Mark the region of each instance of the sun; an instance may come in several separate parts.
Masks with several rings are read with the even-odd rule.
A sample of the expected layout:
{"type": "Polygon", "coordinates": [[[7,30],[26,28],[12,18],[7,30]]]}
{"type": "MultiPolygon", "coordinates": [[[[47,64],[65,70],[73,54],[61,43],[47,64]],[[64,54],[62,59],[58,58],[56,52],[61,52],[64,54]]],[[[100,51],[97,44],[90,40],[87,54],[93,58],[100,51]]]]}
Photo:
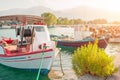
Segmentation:
{"type": "MultiPolygon", "coordinates": [[[[115,12],[113,11],[117,12],[115,11],[120,12],[120,3],[119,5],[120,1],[120,0],[89,0],[91,1],[93,1],[91,3],[87,3],[85,4],[93,7],[100,8],[105,10],[109,10],[115,12]]],[[[85,0],[87,1],[88,1],[88,0],[85,0]]]]}

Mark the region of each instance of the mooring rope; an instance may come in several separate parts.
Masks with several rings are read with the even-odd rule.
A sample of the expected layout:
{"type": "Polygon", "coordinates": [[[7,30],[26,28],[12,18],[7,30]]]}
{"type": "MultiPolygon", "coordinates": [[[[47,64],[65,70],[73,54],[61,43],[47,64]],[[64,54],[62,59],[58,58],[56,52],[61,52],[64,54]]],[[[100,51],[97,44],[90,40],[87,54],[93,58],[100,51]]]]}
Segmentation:
{"type": "MultiPolygon", "coordinates": [[[[63,70],[62,64],[61,53],[59,53],[60,60],[60,64],[61,70],[64,76],[64,74],[65,74],[63,70]]],[[[58,49],[61,50],[61,48],[58,49]]]]}
{"type": "Polygon", "coordinates": [[[103,37],[104,40],[107,45],[108,43],[108,41],[106,41],[106,37],[103,37]]]}
{"type": "Polygon", "coordinates": [[[42,66],[43,61],[44,57],[44,52],[45,46],[43,46],[42,54],[41,58],[42,58],[40,62],[38,73],[36,79],[37,80],[39,80],[39,77],[42,66]]]}

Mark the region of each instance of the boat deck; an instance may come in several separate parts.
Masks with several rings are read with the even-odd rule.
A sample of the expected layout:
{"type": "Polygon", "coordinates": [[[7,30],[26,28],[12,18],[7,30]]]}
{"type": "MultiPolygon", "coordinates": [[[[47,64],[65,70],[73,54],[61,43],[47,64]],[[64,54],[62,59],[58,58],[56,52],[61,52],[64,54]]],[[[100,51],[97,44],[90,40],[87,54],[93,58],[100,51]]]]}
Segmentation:
{"type": "MultiPolygon", "coordinates": [[[[27,51],[27,48],[26,50],[27,47],[19,47],[16,45],[8,45],[4,47],[5,49],[5,54],[4,55],[0,55],[1,56],[5,57],[18,56],[24,55],[33,54],[42,53],[43,51],[44,50],[40,49],[35,51],[27,51]]],[[[53,51],[53,49],[49,48],[47,48],[46,50],[45,48],[44,52],[53,51]]]]}

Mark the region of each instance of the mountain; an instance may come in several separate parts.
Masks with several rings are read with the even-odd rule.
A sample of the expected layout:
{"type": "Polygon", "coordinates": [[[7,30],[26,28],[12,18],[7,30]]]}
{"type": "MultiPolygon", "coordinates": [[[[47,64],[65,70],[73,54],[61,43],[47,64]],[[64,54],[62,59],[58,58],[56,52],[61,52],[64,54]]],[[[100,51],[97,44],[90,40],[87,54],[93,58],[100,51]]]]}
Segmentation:
{"type": "Polygon", "coordinates": [[[38,7],[33,7],[24,9],[18,8],[11,9],[2,11],[0,11],[0,16],[7,15],[14,15],[19,14],[32,15],[39,15],[40,17],[41,13],[48,12],[54,12],[49,8],[41,6],[36,6],[38,7]]]}
{"type": "Polygon", "coordinates": [[[63,17],[76,18],[80,18],[84,20],[91,20],[100,18],[101,20],[103,18],[108,20],[109,21],[116,21],[114,20],[120,21],[120,12],[114,12],[107,10],[105,10],[97,8],[90,7],[84,6],[80,6],[73,8],[60,11],[62,12],[63,15],[64,13],[63,17]]]}
{"type": "Polygon", "coordinates": [[[34,7],[23,9],[18,8],[12,9],[1,11],[0,12],[0,16],[7,15],[12,15],[21,14],[32,15],[36,15],[40,16],[42,12],[43,13],[46,12],[50,12],[54,14],[58,17],[62,17],[73,18],[81,18],[83,20],[91,20],[99,18],[101,19],[103,18],[108,20],[109,21],[120,21],[120,12],[114,12],[106,10],[96,8],[84,6],[80,6],[69,9],[62,10],[56,11],[53,10],[49,8],[42,6],[36,6],[38,7],[34,7]]]}

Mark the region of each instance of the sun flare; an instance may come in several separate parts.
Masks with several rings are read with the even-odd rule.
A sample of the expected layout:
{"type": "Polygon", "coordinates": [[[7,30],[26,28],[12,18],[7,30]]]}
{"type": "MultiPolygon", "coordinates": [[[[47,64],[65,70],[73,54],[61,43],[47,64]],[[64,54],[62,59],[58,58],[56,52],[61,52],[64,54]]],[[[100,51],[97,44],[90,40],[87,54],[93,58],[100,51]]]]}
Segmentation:
{"type": "Polygon", "coordinates": [[[90,7],[100,8],[106,10],[115,11],[120,12],[120,3],[119,5],[120,1],[120,0],[86,0],[82,1],[82,4],[86,6],[92,6],[90,7]]]}

